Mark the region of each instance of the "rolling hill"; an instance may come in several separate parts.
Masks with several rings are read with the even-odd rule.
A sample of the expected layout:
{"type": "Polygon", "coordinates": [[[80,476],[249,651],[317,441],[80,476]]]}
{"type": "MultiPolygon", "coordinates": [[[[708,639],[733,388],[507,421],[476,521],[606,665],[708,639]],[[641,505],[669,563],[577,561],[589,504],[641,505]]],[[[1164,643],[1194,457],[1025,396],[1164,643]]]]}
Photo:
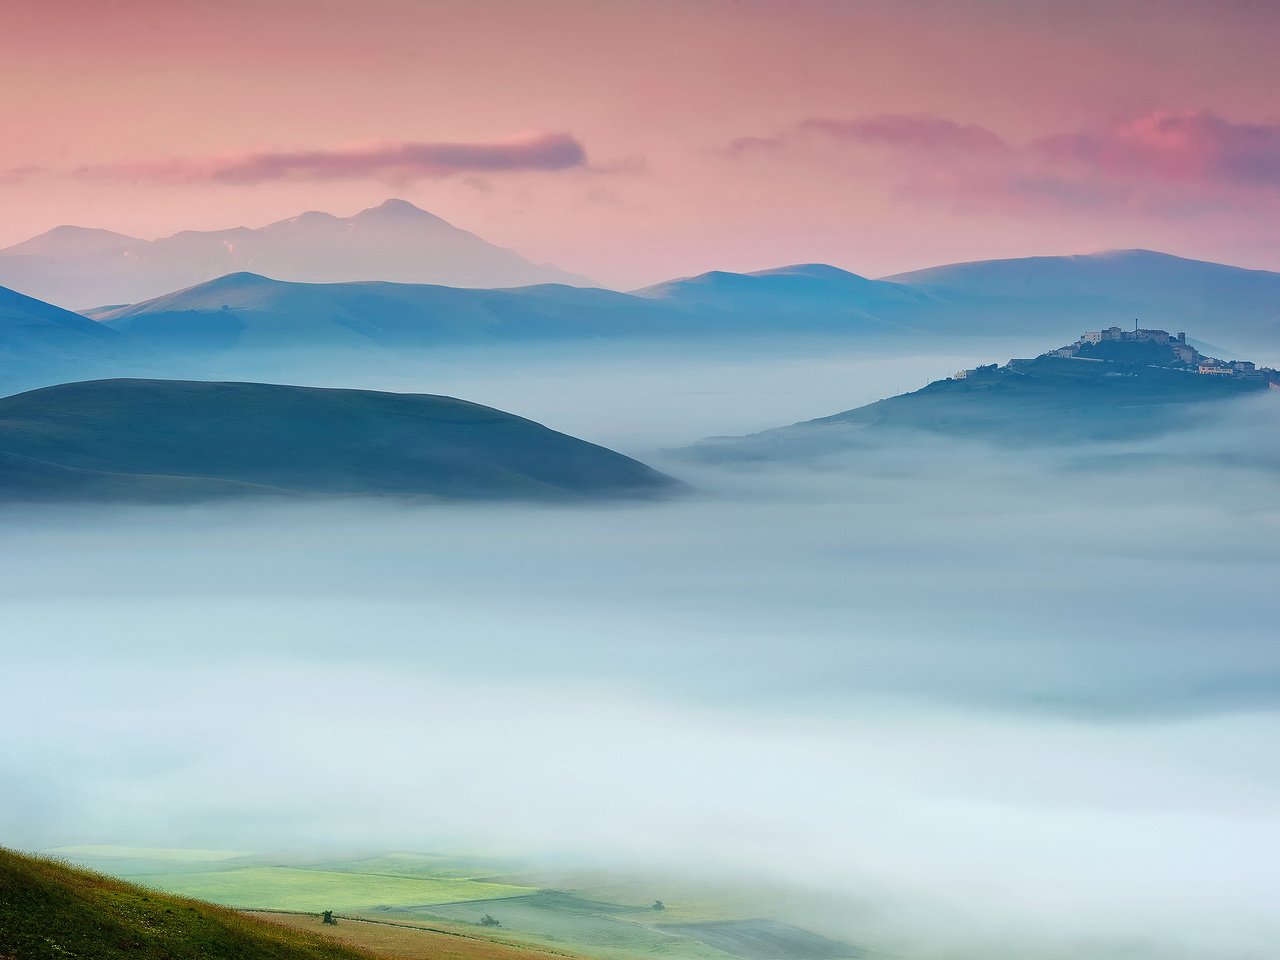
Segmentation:
{"type": "Polygon", "coordinates": [[[116,379],[72,383],[35,390],[0,400],[0,501],[127,500],[148,502],[250,496],[390,496],[461,500],[565,500],[655,496],[678,489],[679,483],[625,456],[494,409],[447,397],[248,383],[116,379]]]}
{"type": "Polygon", "coordinates": [[[1144,325],[1172,330],[1195,329],[1206,338],[1244,343],[1280,344],[1280,273],[1194,260],[1148,250],[1116,250],[1087,255],[1038,257],[958,263],[890,276],[883,279],[954,302],[986,307],[994,322],[1021,316],[1070,320],[1069,329],[1116,323],[1126,326],[1138,317],[1144,325]]]}
{"type": "Polygon", "coordinates": [[[105,357],[127,348],[126,338],[119,333],[80,315],[0,286],[0,359],[10,357],[26,361],[105,357]]]}
{"type": "Polygon", "coordinates": [[[737,438],[710,438],[684,451],[702,460],[777,459],[827,454],[910,433],[984,440],[1011,447],[1145,438],[1183,429],[1212,414],[1223,401],[1267,394],[1277,375],[1200,375],[1194,366],[1180,368],[1140,361],[1046,354],[1032,359],[1016,359],[1003,366],[993,364],[930,383],[921,389],[828,416],[737,438]]]}
{"type": "Polygon", "coordinates": [[[541,284],[509,290],[480,290],[431,285],[370,282],[315,284],[282,282],[250,273],[237,273],[140,304],[91,312],[103,325],[149,344],[181,352],[264,348],[372,345],[395,348],[466,342],[569,339],[672,333],[675,319],[644,300],[605,290],[541,284]]]}
{"type": "Polygon", "coordinates": [[[825,264],[801,264],[744,274],[715,271],[692,277],[670,281],[636,291],[636,295],[688,313],[722,314],[732,318],[731,327],[741,330],[763,325],[776,329],[788,326],[848,333],[860,331],[891,332],[901,327],[903,319],[913,319],[937,304],[937,297],[899,284],[869,279],[825,264]]]}
{"type": "Polygon", "coordinates": [[[722,337],[792,334],[919,334],[897,321],[876,316],[936,305],[937,298],[905,287],[869,280],[831,267],[808,265],[750,274],[714,273],[663,284],[630,294],[546,283],[507,290],[477,290],[428,285],[375,282],[320,284],[287,283],[248,273],[235,274],[136,305],[90,311],[94,319],[148,344],[180,351],[238,350],[267,347],[376,345],[394,348],[456,343],[580,339],[722,337]]]}
{"type": "Polygon", "coordinates": [[[96,960],[308,960],[368,960],[375,955],[327,940],[315,934],[271,924],[202,902],[173,897],[84,870],[0,849],[0,956],[10,960],[49,960],[53,958],[92,958],[96,960]]]}
{"type": "Polygon", "coordinates": [[[287,280],[316,282],[378,280],[488,288],[544,283],[584,284],[586,279],[532,263],[403,200],[391,200],[346,218],[314,211],[256,229],[242,227],[213,231],[184,231],[152,242],[104,230],[65,225],[0,251],[0,282],[42,299],[74,309],[103,304],[134,303],[235,272],[249,270],[287,280]]]}
{"type": "Polygon", "coordinates": [[[138,304],[89,311],[94,318],[143,342],[179,351],[223,351],[267,347],[376,345],[393,349],[451,343],[569,339],[643,338],[674,340],[812,335],[887,338],[905,343],[952,342],[968,337],[1057,336],[1089,326],[1129,325],[1136,315],[1169,330],[1194,329],[1210,341],[1280,351],[1280,276],[1140,251],[1090,256],[1003,261],[944,267],[877,281],[821,264],[798,265],[746,274],[715,272],[674,280],[627,294],[551,283],[497,291],[383,282],[313,284],[287,283],[243,271],[138,304]]]}

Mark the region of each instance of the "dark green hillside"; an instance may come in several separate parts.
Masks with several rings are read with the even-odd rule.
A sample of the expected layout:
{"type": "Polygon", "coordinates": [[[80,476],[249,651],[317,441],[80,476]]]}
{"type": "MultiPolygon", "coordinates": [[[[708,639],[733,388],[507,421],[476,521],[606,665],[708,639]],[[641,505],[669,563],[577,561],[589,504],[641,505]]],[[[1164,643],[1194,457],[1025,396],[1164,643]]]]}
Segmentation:
{"type": "Polygon", "coordinates": [[[203,902],[172,897],[89,872],[0,849],[0,957],[4,960],[230,960],[368,960],[372,955],[302,932],[259,921],[203,902]]]}
{"type": "Polygon", "coordinates": [[[65,384],[0,399],[0,500],[128,499],[146,501],[260,494],[353,496],[366,495],[416,496],[460,500],[527,498],[552,500],[653,495],[678,487],[675,481],[628,457],[491,408],[447,397],[263,384],[121,379],[65,384]]]}
{"type": "Polygon", "coordinates": [[[994,364],[931,383],[921,389],[829,416],[738,438],[711,438],[684,451],[700,460],[779,459],[819,456],[918,432],[1022,446],[1151,437],[1192,427],[1221,407],[1223,401],[1268,393],[1274,370],[1228,375],[1199,374],[1196,367],[1153,366],[1140,361],[1156,351],[1153,344],[1101,344],[1094,352],[1126,356],[1124,361],[1045,355],[1000,366],[994,364]]]}

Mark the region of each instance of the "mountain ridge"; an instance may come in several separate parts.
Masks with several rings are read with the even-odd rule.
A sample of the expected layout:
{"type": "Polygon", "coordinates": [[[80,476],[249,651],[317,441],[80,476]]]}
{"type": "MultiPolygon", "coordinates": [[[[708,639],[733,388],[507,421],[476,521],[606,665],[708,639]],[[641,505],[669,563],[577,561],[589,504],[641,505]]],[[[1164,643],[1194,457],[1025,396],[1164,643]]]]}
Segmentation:
{"type": "Polygon", "coordinates": [[[345,218],[313,210],[256,228],[241,226],[209,231],[185,230],[149,241],[102,229],[64,225],[0,250],[0,284],[22,289],[26,294],[73,309],[88,309],[95,304],[143,301],[242,269],[303,282],[378,280],[443,283],[461,287],[494,288],[555,281],[578,285],[588,283],[585,278],[529,261],[404,200],[390,199],[345,218]]]}

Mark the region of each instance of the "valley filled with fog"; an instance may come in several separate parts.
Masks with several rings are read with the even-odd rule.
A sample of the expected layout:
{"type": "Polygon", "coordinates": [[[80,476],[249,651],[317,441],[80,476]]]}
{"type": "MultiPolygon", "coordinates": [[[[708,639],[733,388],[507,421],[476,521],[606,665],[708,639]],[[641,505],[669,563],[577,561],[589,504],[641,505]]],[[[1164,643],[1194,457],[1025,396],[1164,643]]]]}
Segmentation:
{"type": "Polygon", "coordinates": [[[210,375],[447,394],[499,407],[641,459],[693,488],[664,502],[574,507],[406,505],[385,499],[328,503],[6,509],[0,516],[6,695],[0,702],[0,834],[24,848],[103,843],[284,851],[419,849],[498,854],[560,869],[590,868],[778,890],[778,915],[878,952],[980,957],[1263,957],[1280,932],[1270,902],[1278,835],[1280,672],[1274,587],[1280,573],[1275,394],[1229,404],[1194,425],[1142,442],[1009,449],[922,435],[884,436],[805,460],[714,463],[679,451],[707,435],[748,433],[857,406],[984,362],[1040,352],[1044,343],[977,342],[915,355],[867,346],[500,348],[446,351],[410,360],[229,367],[210,375]]]}

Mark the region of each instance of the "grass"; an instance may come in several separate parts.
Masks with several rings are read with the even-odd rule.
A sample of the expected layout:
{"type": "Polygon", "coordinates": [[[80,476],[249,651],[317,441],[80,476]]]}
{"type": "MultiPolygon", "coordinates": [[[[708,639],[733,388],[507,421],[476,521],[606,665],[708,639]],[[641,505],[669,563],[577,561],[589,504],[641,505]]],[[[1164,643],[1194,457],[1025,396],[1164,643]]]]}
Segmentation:
{"type": "Polygon", "coordinates": [[[410,877],[276,866],[247,866],[227,870],[144,874],[131,878],[165,892],[209,901],[231,907],[316,912],[327,910],[354,912],[381,907],[409,907],[522,896],[533,893],[531,888],[459,878],[410,877]]]}
{"type": "Polygon", "coordinates": [[[614,960],[637,957],[666,958],[673,960],[730,960],[730,955],[683,932],[668,932],[653,926],[666,918],[663,913],[648,908],[592,901],[561,892],[542,890],[533,895],[511,899],[408,908],[391,908],[378,914],[379,918],[434,924],[445,923],[479,929],[478,921],[486,913],[500,921],[503,935],[523,942],[614,960]]]}
{"type": "Polygon", "coordinates": [[[61,850],[161,890],[257,911],[254,915],[279,926],[320,935],[388,957],[430,957],[434,960],[542,960],[559,956],[590,957],[601,960],[753,960],[815,960],[857,956],[859,952],[790,926],[741,918],[765,915],[782,904],[777,891],[730,891],[654,878],[624,882],[585,875],[504,874],[498,862],[479,858],[404,853],[287,863],[229,851],[176,851],[110,847],[76,847],[61,850]],[[338,927],[322,926],[315,915],[328,908],[342,915],[338,927]],[[485,913],[500,920],[496,929],[479,926],[485,913]],[[649,909],[656,895],[666,899],[667,911],[649,909]],[[550,881],[562,890],[543,888],[550,881]]]}
{"type": "Polygon", "coordinates": [[[251,915],[263,921],[306,933],[314,933],[354,947],[364,949],[383,957],[413,959],[429,957],[433,960],[550,960],[567,954],[500,942],[487,937],[470,936],[462,933],[409,924],[378,921],[364,921],[340,918],[337,925],[326,926],[316,917],[303,914],[256,913],[251,915]]]}
{"type": "Polygon", "coordinates": [[[30,857],[0,848],[0,958],[7,960],[260,960],[365,960],[374,955],[302,930],[270,924],[211,905],[164,895],[115,879],[45,859],[30,857]]]}

